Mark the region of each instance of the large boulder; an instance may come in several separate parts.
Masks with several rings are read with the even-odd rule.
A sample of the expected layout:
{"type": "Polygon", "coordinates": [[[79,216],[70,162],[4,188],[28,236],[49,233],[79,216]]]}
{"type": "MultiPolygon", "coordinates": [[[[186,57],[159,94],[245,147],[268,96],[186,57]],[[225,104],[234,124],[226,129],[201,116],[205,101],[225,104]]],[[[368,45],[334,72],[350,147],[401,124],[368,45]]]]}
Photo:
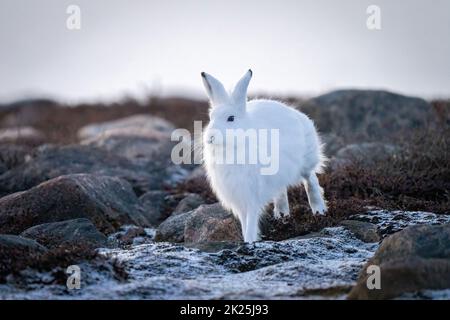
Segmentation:
{"type": "Polygon", "coordinates": [[[400,131],[409,132],[411,129],[425,127],[433,115],[432,109],[429,103],[420,98],[410,97],[384,91],[370,90],[338,90],[317,97],[307,102],[301,109],[311,116],[322,133],[333,133],[350,143],[367,141],[368,137],[377,140],[390,137],[400,131]]]}
{"type": "Polygon", "coordinates": [[[241,227],[239,222],[231,213],[227,211],[218,203],[210,205],[200,205],[197,209],[187,212],[171,216],[159,226],[155,236],[155,241],[183,242],[190,243],[217,241],[242,241],[241,227]]]}
{"type": "Polygon", "coordinates": [[[0,232],[18,234],[26,229],[39,224],[78,218],[89,218],[99,230],[105,233],[115,232],[122,224],[133,224],[143,226],[149,226],[150,222],[145,215],[129,183],[119,178],[106,176],[83,174],[76,174],[58,177],[43,183],[29,190],[12,194],[0,199],[0,232]]]}
{"type": "Polygon", "coordinates": [[[122,157],[113,154],[104,150],[88,146],[71,145],[62,147],[56,146],[43,146],[37,150],[32,159],[0,175],[0,195],[4,195],[18,191],[26,190],[47,180],[63,175],[81,173],[87,173],[119,177],[125,179],[130,183],[137,194],[141,194],[152,189],[159,189],[166,178],[167,174],[164,168],[148,166],[139,166],[122,157]]]}
{"type": "Polygon", "coordinates": [[[30,228],[19,234],[23,237],[33,239],[49,248],[57,247],[63,244],[78,245],[85,245],[93,248],[104,247],[108,245],[107,237],[96,229],[92,222],[88,219],[84,218],[80,218],[65,221],[41,224],[30,228]]]}
{"type": "Polygon", "coordinates": [[[413,292],[425,289],[445,289],[450,288],[450,224],[440,225],[441,226],[427,225],[419,225],[409,227],[386,238],[374,255],[367,263],[361,272],[357,283],[348,296],[351,299],[388,299],[398,297],[405,293],[413,292]],[[372,265],[379,266],[380,270],[381,289],[368,289],[367,283],[372,273],[367,273],[368,267],[372,265]]]}

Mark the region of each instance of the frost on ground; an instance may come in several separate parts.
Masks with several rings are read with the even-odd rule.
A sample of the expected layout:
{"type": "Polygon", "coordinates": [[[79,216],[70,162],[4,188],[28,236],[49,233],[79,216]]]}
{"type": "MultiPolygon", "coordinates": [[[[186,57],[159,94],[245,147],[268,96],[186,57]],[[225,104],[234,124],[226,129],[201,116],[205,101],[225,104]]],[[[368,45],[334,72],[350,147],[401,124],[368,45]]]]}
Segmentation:
{"type": "MultiPolygon", "coordinates": [[[[0,285],[0,299],[302,299],[321,298],[338,299],[345,298],[349,290],[355,283],[362,266],[376,251],[379,243],[366,243],[359,240],[349,231],[343,227],[325,228],[316,234],[278,242],[265,241],[252,244],[232,243],[226,249],[207,252],[177,244],[148,241],[143,243],[134,241],[132,245],[117,249],[100,249],[99,253],[110,261],[115,261],[121,265],[127,273],[127,277],[121,278],[109,264],[98,262],[81,263],[81,290],[68,290],[65,286],[52,284],[56,273],[40,273],[28,270],[21,275],[20,286],[14,277],[10,278],[7,284],[0,285]]],[[[410,225],[422,223],[432,224],[449,222],[450,217],[420,212],[390,212],[379,210],[356,216],[353,218],[374,223],[383,235],[410,225]]],[[[442,294],[428,292],[428,295],[439,298],[442,294]]],[[[146,230],[146,234],[151,234],[150,230],[146,230]]]]}

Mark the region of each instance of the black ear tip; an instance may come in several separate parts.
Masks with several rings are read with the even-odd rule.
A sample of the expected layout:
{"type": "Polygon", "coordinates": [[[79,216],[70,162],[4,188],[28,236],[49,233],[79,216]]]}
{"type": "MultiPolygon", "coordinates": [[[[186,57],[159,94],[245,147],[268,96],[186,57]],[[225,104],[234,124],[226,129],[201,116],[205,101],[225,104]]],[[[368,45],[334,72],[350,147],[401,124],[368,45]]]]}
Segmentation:
{"type": "Polygon", "coordinates": [[[205,72],[201,72],[201,75],[204,79],[206,77],[206,73],[205,72]]]}
{"type": "Polygon", "coordinates": [[[253,71],[250,69],[247,71],[250,72],[251,77],[253,75],[253,71]]]}

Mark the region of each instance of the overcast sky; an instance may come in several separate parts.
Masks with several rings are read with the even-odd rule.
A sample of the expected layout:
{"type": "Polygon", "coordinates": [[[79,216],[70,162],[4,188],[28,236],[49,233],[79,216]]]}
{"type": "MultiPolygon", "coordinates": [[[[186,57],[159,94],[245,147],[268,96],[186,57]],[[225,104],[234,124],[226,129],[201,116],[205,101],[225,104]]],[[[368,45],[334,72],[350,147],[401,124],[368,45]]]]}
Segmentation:
{"type": "Polygon", "coordinates": [[[284,0],[166,0],[162,1],[118,0],[0,0],[0,103],[20,98],[44,95],[70,101],[111,100],[128,95],[162,94],[203,95],[203,90],[199,73],[206,71],[216,76],[230,86],[250,67],[255,71],[250,89],[252,93],[314,95],[338,88],[380,88],[423,97],[450,96],[450,1],[446,0],[371,0],[312,1],[284,0]],[[66,28],[67,8],[72,3],[81,8],[81,30],[70,30],[66,28]],[[381,30],[369,30],[366,25],[367,16],[366,9],[373,3],[381,8],[381,30]]]}

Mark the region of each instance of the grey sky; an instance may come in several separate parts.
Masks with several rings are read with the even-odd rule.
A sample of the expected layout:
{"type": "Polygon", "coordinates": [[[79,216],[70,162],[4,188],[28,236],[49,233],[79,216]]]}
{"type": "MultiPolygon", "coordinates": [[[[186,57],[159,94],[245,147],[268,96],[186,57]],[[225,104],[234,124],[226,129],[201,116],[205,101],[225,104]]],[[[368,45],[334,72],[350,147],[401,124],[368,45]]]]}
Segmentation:
{"type": "Polygon", "coordinates": [[[167,0],[163,1],[113,0],[0,0],[0,101],[39,95],[49,95],[65,100],[112,100],[127,94],[141,96],[147,93],[200,95],[203,91],[199,75],[200,71],[207,71],[231,86],[250,66],[255,71],[250,90],[255,93],[312,95],[334,89],[351,87],[388,89],[402,93],[427,97],[450,96],[450,1],[446,0],[395,0],[291,1],[237,0],[167,0]],[[372,32],[366,28],[366,9],[371,3],[381,7],[382,30],[372,32]],[[81,30],[71,31],[66,28],[66,7],[76,3],[81,9],[81,30]]]}

